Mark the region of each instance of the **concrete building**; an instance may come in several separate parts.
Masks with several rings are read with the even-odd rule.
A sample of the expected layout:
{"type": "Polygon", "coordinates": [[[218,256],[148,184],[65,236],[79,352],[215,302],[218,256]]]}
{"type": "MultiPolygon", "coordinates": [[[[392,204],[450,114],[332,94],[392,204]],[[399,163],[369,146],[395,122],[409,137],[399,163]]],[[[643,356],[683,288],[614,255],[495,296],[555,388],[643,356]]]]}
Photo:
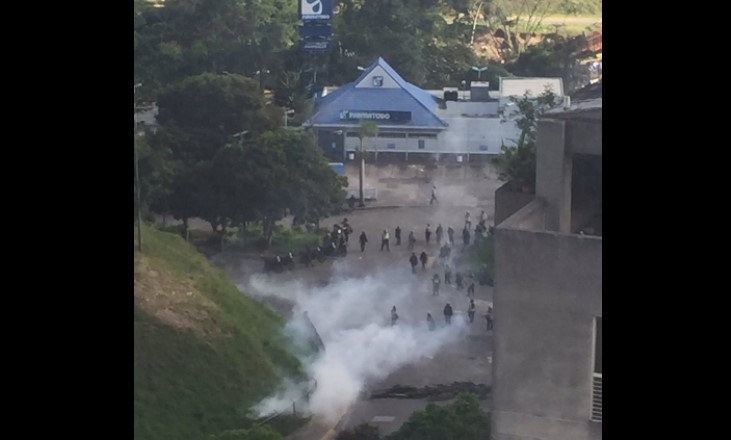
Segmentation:
{"type": "MultiPolygon", "coordinates": [[[[602,129],[601,84],[587,93],[575,95],[571,107],[547,112],[539,123],[537,143],[536,197],[512,207],[515,211],[496,226],[495,259],[493,395],[492,434],[493,440],[596,440],[602,438],[602,188],[602,129]]],[[[496,213],[503,202],[496,196],[496,213]]]]}
{"type": "Polygon", "coordinates": [[[546,78],[515,79],[506,83],[511,86],[501,94],[488,91],[488,82],[472,82],[470,91],[457,91],[456,100],[445,100],[447,89],[436,91],[423,90],[407,82],[382,58],[378,59],[353,82],[337,88],[326,88],[316,101],[314,114],[304,125],[315,130],[319,145],[330,159],[336,161],[352,160],[353,153],[360,147],[358,128],[361,119],[374,120],[379,126],[378,137],[364,141],[364,148],[375,157],[407,160],[411,158],[442,159],[446,158],[461,161],[488,157],[500,153],[502,145],[511,145],[520,136],[510,106],[510,98],[515,93],[522,96],[525,90],[541,89],[536,96],[543,92],[543,84],[554,84],[556,94],[561,98],[563,91],[560,79],[546,78]]]}

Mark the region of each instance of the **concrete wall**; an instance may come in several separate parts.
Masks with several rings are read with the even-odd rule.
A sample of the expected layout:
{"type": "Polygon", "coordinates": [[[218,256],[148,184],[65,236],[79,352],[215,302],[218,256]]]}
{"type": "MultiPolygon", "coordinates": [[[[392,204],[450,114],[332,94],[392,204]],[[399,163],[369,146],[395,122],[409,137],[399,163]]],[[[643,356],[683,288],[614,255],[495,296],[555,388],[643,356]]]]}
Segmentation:
{"type": "Polygon", "coordinates": [[[522,208],[535,198],[535,194],[515,191],[511,189],[510,182],[507,182],[495,191],[495,203],[494,224],[498,225],[513,214],[522,208]]]}
{"type": "MultiPolygon", "coordinates": [[[[495,252],[496,269],[494,303],[495,325],[493,377],[493,440],[594,440],[601,439],[601,424],[590,422],[592,365],[593,355],[593,318],[602,315],[602,239],[597,237],[562,234],[555,232],[516,229],[510,217],[505,223],[497,228],[495,252]]],[[[523,208],[516,216],[531,211],[531,216],[536,216],[536,209],[543,204],[537,201],[523,208]]]]}

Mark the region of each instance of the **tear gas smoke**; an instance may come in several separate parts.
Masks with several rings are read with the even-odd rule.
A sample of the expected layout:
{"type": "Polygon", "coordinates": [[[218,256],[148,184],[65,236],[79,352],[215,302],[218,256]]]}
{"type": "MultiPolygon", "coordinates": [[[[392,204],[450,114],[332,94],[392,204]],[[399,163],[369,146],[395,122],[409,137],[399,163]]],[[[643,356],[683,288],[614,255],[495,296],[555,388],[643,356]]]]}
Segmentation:
{"type": "MultiPolygon", "coordinates": [[[[429,311],[436,320],[441,320],[444,302],[439,306],[415,300],[414,295],[431,296],[430,287],[419,285],[423,280],[403,271],[389,270],[359,278],[348,277],[348,265],[344,261],[334,264],[334,278],[326,287],[309,287],[300,282],[276,283],[263,276],[252,277],[246,291],[261,296],[273,295],[286,298],[295,302],[295,317],[287,324],[286,331],[295,337],[295,345],[308,337],[306,318],[302,312],[306,312],[324,343],[326,349],[313,358],[301,358],[316,386],[309,399],[309,412],[322,416],[329,422],[335,422],[346,408],[354,402],[366,385],[384,378],[404,365],[418,361],[423,357],[432,357],[446,344],[456,341],[466,326],[463,319],[455,315],[451,325],[430,332],[427,328],[426,315],[429,311]],[[390,311],[395,304],[400,316],[396,325],[391,326],[390,311]]],[[[291,407],[292,401],[301,397],[308,385],[287,383],[281,392],[262,401],[255,409],[261,416],[291,407]]]]}

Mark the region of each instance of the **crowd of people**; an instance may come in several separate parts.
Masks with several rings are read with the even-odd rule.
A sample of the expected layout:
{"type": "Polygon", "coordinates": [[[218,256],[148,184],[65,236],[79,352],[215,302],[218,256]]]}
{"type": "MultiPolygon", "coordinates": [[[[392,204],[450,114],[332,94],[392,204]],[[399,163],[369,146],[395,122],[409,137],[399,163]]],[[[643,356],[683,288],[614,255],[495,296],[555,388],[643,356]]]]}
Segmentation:
{"type": "MultiPolygon", "coordinates": [[[[452,317],[454,315],[454,311],[450,303],[446,303],[443,310],[445,325],[451,325],[452,317]]],[[[476,306],[474,299],[470,299],[467,309],[468,323],[473,324],[476,313],[476,306]]],[[[492,307],[488,307],[484,317],[486,321],[486,330],[490,332],[493,328],[493,314],[492,307]]],[[[431,313],[427,313],[426,320],[427,327],[430,332],[436,329],[436,323],[431,313]]],[[[395,326],[397,324],[399,317],[396,306],[394,305],[391,310],[391,326],[395,326]]]]}
{"type": "MultiPolygon", "coordinates": [[[[473,323],[477,308],[474,301],[476,284],[492,284],[484,264],[478,273],[455,270],[451,251],[455,248],[455,230],[449,225],[446,230],[440,222],[432,232],[431,224],[427,224],[424,230],[424,243],[427,248],[431,246],[432,236],[439,249],[438,257],[435,261],[435,267],[441,267],[443,277],[438,271],[432,275],[432,296],[439,296],[442,283],[446,286],[452,286],[452,277],[454,273],[454,286],[456,291],[465,290],[468,300],[467,313],[469,323],[473,323]]],[[[316,252],[325,255],[346,256],[350,236],[354,231],[347,218],[340,223],[334,225],[332,231],[323,237],[322,247],[315,250],[307,249],[304,254],[308,256],[316,252]]],[[[472,244],[478,246],[494,232],[493,227],[487,225],[487,213],[483,209],[472,234],[471,212],[465,212],[465,221],[462,231],[463,250],[472,244]]],[[[419,263],[421,266],[421,272],[427,272],[429,257],[425,249],[419,255],[414,251],[417,241],[415,230],[411,230],[407,237],[407,250],[411,252],[409,259],[412,273],[417,275],[419,263]]],[[[391,236],[389,229],[384,229],[381,235],[380,252],[390,252],[391,236]]],[[[445,325],[450,325],[454,312],[450,303],[446,303],[443,312],[445,325]]],[[[365,252],[369,240],[365,231],[361,231],[358,240],[361,253],[365,252]]],[[[402,229],[399,224],[394,230],[395,246],[402,246],[402,229]]],[[[488,331],[492,330],[492,307],[484,315],[488,331]]],[[[434,330],[437,326],[430,312],[426,314],[427,326],[429,330],[434,330]]],[[[394,305],[391,311],[391,325],[396,325],[400,317],[394,305]]]]}

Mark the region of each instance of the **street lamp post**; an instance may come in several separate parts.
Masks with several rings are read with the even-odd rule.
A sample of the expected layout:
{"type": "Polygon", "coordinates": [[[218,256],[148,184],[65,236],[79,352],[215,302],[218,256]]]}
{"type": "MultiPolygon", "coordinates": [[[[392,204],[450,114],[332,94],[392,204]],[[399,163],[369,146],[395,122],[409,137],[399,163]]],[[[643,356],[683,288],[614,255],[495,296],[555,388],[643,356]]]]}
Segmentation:
{"type": "Polygon", "coordinates": [[[137,129],[136,106],[136,90],[143,84],[139,83],[134,85],[134,150],[135,172],[135,180],[136,192],[135,190],[137,209],[137,221],[138,243],[138,250],[142,253],[141,214],[141,205],[140,186],[138,166],[138,159],[136,143],[137,129]]]}
{"type": "Polygon", "coordinates": [[[478,72],[478,82],[481,78],[481,73],[487,70],[487,67],[482,67],[472,66],[472,68],[471,69],[478,72]]]}

